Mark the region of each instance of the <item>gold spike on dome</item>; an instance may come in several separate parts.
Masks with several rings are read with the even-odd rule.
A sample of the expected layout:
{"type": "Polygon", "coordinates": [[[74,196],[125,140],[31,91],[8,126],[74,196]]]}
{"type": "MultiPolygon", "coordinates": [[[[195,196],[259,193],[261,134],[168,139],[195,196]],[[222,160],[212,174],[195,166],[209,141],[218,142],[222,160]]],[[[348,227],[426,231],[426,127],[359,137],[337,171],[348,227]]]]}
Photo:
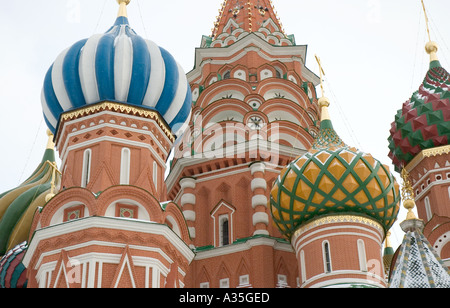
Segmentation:
{"type": "Polygon", "coordinates": [[[401,172],[401,176],[403,181],[402,193],[403,205],[408,211],[407,215],[406,220],[410,220],[417,219],[413,211],[411,211],[415,208],[414,193],[410,180],[408,171],[404,168],[403,168],[401,172]]]}
{"type": "Polygon", "coordinates": [[[127,9],[126,6],[132,1],[130,0],[117,0],[118,3],[120,7],[119,6],[119,10],[118,17],[128,17],[127,13],[127,9]]]}
{"type": "Polygon", "coordinates": [[[425,47],[426,52],[430,55],[430,62],[437,61],[438,61],[437,53],[438,49],[438,45],[437,43],[432,41],[431,38],[430,32],[428,15],[425,7],[424,0],[421,0],[422,5],[424,13],[426,24],[427,32],[429,41],[427,43],[425,47]]]}

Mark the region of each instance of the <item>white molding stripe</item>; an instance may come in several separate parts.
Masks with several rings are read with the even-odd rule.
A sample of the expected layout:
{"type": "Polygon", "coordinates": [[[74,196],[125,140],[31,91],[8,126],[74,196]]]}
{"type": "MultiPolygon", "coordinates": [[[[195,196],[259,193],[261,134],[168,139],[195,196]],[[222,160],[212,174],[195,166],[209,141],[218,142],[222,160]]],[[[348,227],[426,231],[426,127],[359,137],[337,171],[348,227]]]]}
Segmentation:
{"type": "Polygon", "coordinates": [[[182,195],[180,202],[181,206],[184,207],[184,205],[189,204],[195,205],[196,203],[196,196],[194,194],[190,193],[186,193],[182,195]]]}
{"type": "Polygon", "coordinates": [[[148,144],[141,142],[127,140],[120,138],[109,136],[105,136],[97,138],[84,142],[79,143],[81,144],[73,145],[68,147],[66,152],[60,161],[62,161],[61,165],[64,166],[69,152],[79,148],[85,147],[105,141],[114,142],[126,145],[127,146],[146,148],[151,152],[156,159],[161,165],[165,165],[166,163],[160,156],[153,148],[150,144],[148,144]]]}
{"type": "Polygon", "coordinates": [[[286,252],[294,252],[294,251],[290,243],[279,243],[276,239],[263,237],[259,237],[257,238],[252,238],[242,243],[233,243],[235,244],[215,248],[205,251],[200,251],[196,253],[194,260],[200,260],[227,255],[248,250],[255,246],[261,246],[263,245],[273,247],[273,249],[286,252]]]}
{"type": "Polygon", "coordinates": [[[268,225],[269,223],[269,217],[267,213],[263,212],[255,212],[252,217],[253,225],[256,226],[256,224],[261,223],[268,225]]]}
{"type": "Polygon", "coordinates": [[[350,275],[348,274],[358,275],[362,277],[375,276],[374,279],[377,279],[381,281],[385,281],[385,278],[378,275],[374,275],[373,273],[369,273],[355,270],[343,270],[341,271],[334,271],[330,273],[326,274],[325,273],[312,277],[302,284],[302,286],[308,285],[308,288],[321,288],[325,287],[334,288],[339,288],[339,284],[346,288],[350,285],[361,284],[368,285],[372,285],[381,288],[386,288],[386,285],[380,284],[375,281],[370,279],[359,278],[338,278],[332,279],[331,276],[350,275]],[[329,278],[325,281],[316,283],[313,282],[325,277],[329,278]]]}
{"type": "Polygon", "coordinates": [[[166,225],[143,221],[137,220],[120,220],[121,224],[117,224],[118,219],[110,217],[89,217],[44,228],[35,231],[23,260],[23,264],[28,267],[32,257],[41,241],[47,239],[59,236],[93,228],[120,230],[125,230],[140,233],[162,235],[178,249],[187,260],[192,260],[194,256],[194,253],[178,235],[166,225]]]}
{"type": "Polygon", "coordinates": [[[263,206],[267,208],[268,204],[268,200],[266,196],[264,195],[256,195],[252,197],[252,207],[253,209],[257,207],[258,206],[263,206]]]}
{"type": "MultiPolygon", "coordinates": [[[[155,125],[161,134],[168,143],[173,143],[167,136],[155,120],[145,118],[106,110],[100,112],[79,118],[65,121],[63,127],[62,131],[66,130],[68,125],[72,125],[81,122],[94,118],[96,118],[100,115],[110,115],[115,117],[119,116],[125,118],[133,120],[137,120],[155,124],[155,125]]],[[[66,137],[66,141],[62,149],[66,148],[69,139],[74,136],[95,130],[99,128],[102,128],[106,125],[116,128],[122,129],[125,127],[129,130],[134,132],[148,135],[153,137],[154,141],[158,143],[159,147],[166,151],[162,146],[157,138],[153,134],[150,130],[148,130],[141,128],[135,128],[118,124],[115,124],[107,122],[103,122],[76,131],[68,132],[68,136],[66,137]]],[[[60,151],[61,146],[57,145],[57,150],[60,151]]]]}
{"type": "Polygon", "coordinates": [[[261,188],[264,190],[267,190],[267,181],[263,178],[254,178],[251,182],[251,189],[253,193],[256,189],[261,188]]]}

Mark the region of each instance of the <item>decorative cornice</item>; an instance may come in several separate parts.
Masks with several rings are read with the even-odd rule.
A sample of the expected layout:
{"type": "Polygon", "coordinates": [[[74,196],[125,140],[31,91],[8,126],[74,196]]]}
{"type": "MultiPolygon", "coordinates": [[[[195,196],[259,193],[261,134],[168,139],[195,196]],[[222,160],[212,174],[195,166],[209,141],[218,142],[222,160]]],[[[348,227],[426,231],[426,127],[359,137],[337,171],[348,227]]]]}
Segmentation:
{"type": "Polygon", "coordinates": [[[385,231],[381,224],[377,222],[373,219],[367,217],[355,215],[331,215],[316,219],[310,222],[296,230],[292,236],[293,242],[303,234],[308,231],[316,227],[333,223],[358,223],[373,227],[379,231],[383,237],[385,231]]]}
{"type": "Polygon", "coordinates": [[[415,156],[411,162],[406,166],[406,170],[410,173],[415,166],[416,166],[425,158],[433,157],[450,153],[450,145],[444,145],[446,146],[442,146],[429,149],[422,150],[419,154],[415,156]]]}
{"type": "MultiPolygon", "coordinates": [[[[193,259],[195,254],[181,238],[171,229],[167,225],[139,220],[133,220],[110,217],[91,217],[81,219],[55,225],[41,229],[35,231],[23,260],[23,262],[26,267],[30,266],[31,258],[42,258],[34,256],[36,251],[39,249],[40,242],[72,233],[87,231],[94,229],[105,230],[106,234],[111,230],[117,232],[127,232],[134,235],[143,237],[151,235],[158,235],[163,237],[175,247],[189,262],[193,259]]],[[[115,244],[113,240],[113,246],[115,244]]]]}
{"type": "MultiPolygon", "coordinates": [[[[100,112],[105,110],[129,114],[146,118],[155,120],[166,135],[173,143],[175,141],[175,137],[172,133],[170,129],[160,115],[155,111],[144,108],[137,107],[115,102],[105,101],[62,114],[61,117],[59,126],[61,127],[61,122],[68,121],[100,112]]],[[[58,130],[58,135],[61,133],[59,128],[58,130]]]]}

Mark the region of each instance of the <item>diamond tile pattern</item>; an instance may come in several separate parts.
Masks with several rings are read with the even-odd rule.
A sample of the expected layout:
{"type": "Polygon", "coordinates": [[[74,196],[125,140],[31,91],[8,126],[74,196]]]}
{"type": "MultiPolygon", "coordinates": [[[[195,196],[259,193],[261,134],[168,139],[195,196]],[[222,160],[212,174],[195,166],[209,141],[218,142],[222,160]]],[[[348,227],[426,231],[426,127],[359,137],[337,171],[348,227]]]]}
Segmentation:
{"type": "Polygon", "coordinates": [[[350,213],[361,214],[375,218],[388,230],[395,221],[399,210],[400,191],[399,187],[389,169],[371,156],[355,149],[347,147],[324,149],[309,152],[292,163],[283,170],[276,182],[272,191],[270,203],[275,224],[288,237],[303,223],[319,215],[334,213],[350,213]]]}
{"type": "Polygon", "coordinates": [[[405,234],[396,262],[395,266],[391,275],[389,285],[390,288],[450,288],[450,272],[439,257],[434,251],[425,237],[418,229],[414,232],[410,231],[405,234]]]}

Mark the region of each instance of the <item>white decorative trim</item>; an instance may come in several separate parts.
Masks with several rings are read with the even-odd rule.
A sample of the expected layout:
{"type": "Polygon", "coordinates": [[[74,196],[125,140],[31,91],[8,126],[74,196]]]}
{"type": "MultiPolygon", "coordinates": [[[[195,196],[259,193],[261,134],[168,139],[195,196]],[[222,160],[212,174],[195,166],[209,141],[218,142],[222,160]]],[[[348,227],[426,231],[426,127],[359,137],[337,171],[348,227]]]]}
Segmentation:
{"type": "Polygon", "coordinates": [[[196,219],[196,212],[194,211],[189,210],[185,210],[184,212],[183,210],[183,214],[187,222],[188,221],[195,221],[196,219]]]}
{"type": "Polygon", "coordinates": [[[252,238],[247,241],[242,243],[229,245],[212,249],[205,251],[200,251],[196,253],[194,260],[201,260],[221,256],[223,256],[235,253],[246,251],[256,246],[263,246],[261,245],[269,246],[276,250],[287,252],[294,252],[292,246],[288,243],[280,243],[275,239],[271,238],[259,237],[257,238],[252,238]]]}
{"type": "Polygon", "coordinates": [[[256,195],[252,197],[252,207],[255,208],[258,206],[263,206],[267,208],[268,200],[266,196],[264,195],[256,195]]]}
{"type": "Polygon", "coordinates": [[[196,238],[196,228],[194,227],[188,227],[191,238],[196,238]]]}
{"type": "Polygon", "coordinates": [[[61,161],[62,161],[61,165],[64,166],[69,152],[77,149],[86,147],[97,144],[101,142],[107,141],[113,143],[118,143],[122,145],[133,147],[144,148],[148,149],[153,155],[154,159],[158,161],[160,165],[165,165],[165,161],[161,157],[151,145],[143,142],[139,142],[135,141],[127,140],[120,138],[108,136],[102,136],[104,137],[95,138],[91,140],[84,142],[80,142],[79,144],[70,146],[65,149],[65,153],[61,155],[61,161]]]}
{"type": "MultiPolygon", "coordinates": [[[[76,220],[52,226],[37,230],[35,232],[23,260],[24,267],[29,267],[31,259],[35,252],[40,242],[44,240],[83,230],[87,230],[93,228],[119,230],[125,230],[140,233],[160,235],[164,237],[175,246],[178,251],[188,260],[192,260],[194,254],[182,239],[172,230],[167,225],[137,220],[128,220],[120,219],[120,224],[117,223],[118,219],[109,217],[90,217],[82,219],[76,220]]],[[[118,245],[120,248],[123,244],[107,243],[107,245],[118,245]]],[[[42,261],[43,255],[41,255],[40,260],[36,265],[38,268],[41,261],[42,261]]]]}
{"type": "MultiPolygon", "coordinates": [[[[75,131],[70,132],[67,134],[65,144],[62,146],[58,144],[56,145],[57,149],[61,154],[63,156],[68,143],[71,138],[78,135],[83,134],[97,130],[101,128],[109,127],[113,128],[122,129],[125,127],[124,126],[111,123],[100,122],[98,125],[95,125],[75,131]]],[[[92,118],[96,118],[100,115],[110,115],[115,117],[119,116],[117,112],[107,111],[103,111],[91,115],[82,117],[77,119],[65,121],[63,127],[62,131],[66,129],[68,125],[71,125],[79,122],[88,120],[92,118]]],[[[164,148],[158,138],[150,131],[142,128],[140,130],[139,128],[127,127],[128,131],[145,135],[148,135],[158,146],[162,150],[165,155],[167,155],[169,149],[164,148]]],[[[119,113],[120,117],[134,120],[138,119],[145,122],[157,124],[154,120],[144,118],[125,114],[119,113]]],[[[167,143],[172,144],[172,142],[166,135],[159,125],[155,125],[160,133],[164,138],[167,143]]]]}
{"type": "MultiPolygon", "coordinates": [[[[374,280],[368,279],[364,279],[363,276],[367,277],[367,273],[359,271],[353,270],[343,270],[341,271],[334,271],[330,274],[324,274],[318,275],[312,278],[307,280],[302,286],[308,285],[308,288],[347,288],[351,285],[359,284],[366,285],[370,285],[381,288],[386,288],[386,285],[381,284],[376,282],[375,280],[385,281],[385,278],[375,274],[374,280]],[[340,275],[358,275],[362,278],[342,278],[328,279],[326,281],[315,283],[313,282],[321,279],[325,277],[339,276],[340,275]]],[[[369,275],[373,276],[372,274],[369,275]]]]}
{"type": "Polygon", "coordinates": [[[265,168],[266,170],[265,164],[261,162],[257,162],[259,163],[253,163],[250,167],[251,172],[252,176],[255,172],[260,172],[265,173],[265,168]]]}
{"type": "MultiPolygon", "coordinates": [[[[216,157],[214,152],[221,154],[221,157],[227,157],[222,153],[228,153],[227,148],[231,148],[231,152],[234,153],[233,157],[239,157],[240,154],[260,149],[276,149],[278,154],[282,156],[296,157],[301,156],[308,151],[305,149],[294,148],[270,142],[266,142],[261,140],[251,140],[238,145],[240,146],[238,147],[234,145],[229,147],[217,149],[219,150],[206,153],[195,154],[194,156],[183,157],[178,160],[165,181],[169,192],[177,182],[178,178],[177,178],[184,168],[209,162],[212,157],[216,157]]],[[[217,174],[217,170],[201,173],[201,178],[196,178],[196,183],[197,183],[223,177],[234,174],[247,172],[249,171],[241,168],[241,167],[250,165],[248,163],[242,164],[221,169],[220,171],[231,170],[230,172],[217,174]]],[[[265,171],[280,173],[278,172],[286,166],[279,166],[271,162],[265,162],[266,167],[265,171]]]]}
{"type": "Polygon", "coordinates": [[[196,197],[195,195],[191,193],[186,193],[188,194],[183,194],[181,198],[180,203],[182,207],[187,204],[191,204],[195,205],[196,203],[196,197]]]}
{"type": "Polygon", "coordinates": [[[263,212],[257,212],[255,213],[254,213],[252,218],[253,222],[253,225],[256,226],[256,224],[261,223],[268,225],[269,223],[269,217],[267,213],[263,212]]]}
{"type": "MultiPolygon", "coordinates": [[[[320,226],[326,226],[331,224],[340,223],[358,223],[364,225],[370,226],[378,231],[377,237],[381,240],[384,236],[384,229],[381,224],[370,218],[354,215],[335,215],[333,216],[327,216],[316,219],[297,229],[292,237],[292,243],[294,243],[297,238],[299,238],[306,232],[320,226]]],[[[338,226],[334,228],[342,228],[338,226]]],[[[312,233],[308,235],[310,237],[312,233]]]]}
{"type": "Polygon", "coordinates": [[[254,235],[265,235],[269,236],[270,235],[268,231],[266,230],[255,230],[253,234],[254,235]]]}
{"type": "Polygon", "coordinates": [[[440,257],[441,253],[442,248],[450,242],[450,231],[448,231],[440,236],[433,244],[432,247],[440,257]]]}
{"type": "Polygon", "coordinates": [[[252,192],[259,188],[261,188],[265,190],[267,190],[267,181],[263,178],[256,178],[251,181],[251,188],[252,192]]]}
{"type": "Polygon", "coordinates": [[[183,189],[190,188],[195,189],[196,185],[196,180],[192,178],[184,178],[180,180],[180,185],[182,190],[183,189]]]}

